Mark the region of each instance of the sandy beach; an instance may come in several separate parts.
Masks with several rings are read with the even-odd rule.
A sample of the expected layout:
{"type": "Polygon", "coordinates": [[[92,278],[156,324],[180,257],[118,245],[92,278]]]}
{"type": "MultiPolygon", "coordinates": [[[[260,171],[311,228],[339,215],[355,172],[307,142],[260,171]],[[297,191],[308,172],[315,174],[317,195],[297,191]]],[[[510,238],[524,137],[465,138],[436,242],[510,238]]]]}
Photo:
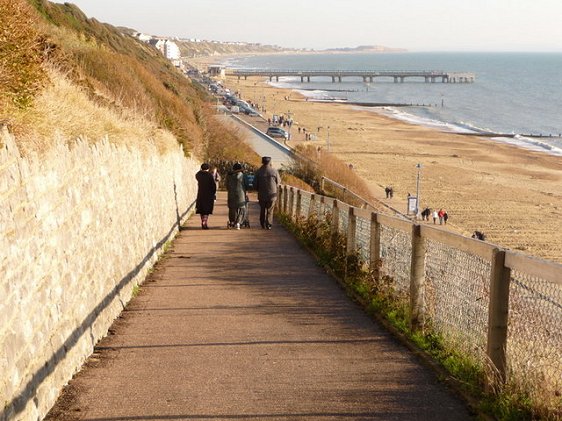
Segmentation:
{"type": "Polygon", "coordinates": [[[223,82],[232,90],[240,92],[243,99],[266,106],[265,118],[276,114],[290,114],[295,122],[291,130],[290,147],[304,142],[326,149],[328,133],[331,152],[345,162],[353,165],[354,171],[367,182],[374,196],[405,211],[407,193],[416,194],[417,163],[422,163],[420,190],[421,208],[446,209],[450,219],[445,228],[469,236],[476,230],[484,232],[490,242],[531,255],[562,263],[562,158],[544,153],[531,151],[485,138],[448,133],[402,122],[380,114],[371,109],[360,108],[347,104],[309,102],[297,92],[270,86],[267,80],[260,78],[237,79],[231,78],[223,82]],[[388,185],[393,185],[394,199],[386,199],[383,188],[388,185]],[[301,127],[316,135],[316,140],[306,141],[301,127]]]}

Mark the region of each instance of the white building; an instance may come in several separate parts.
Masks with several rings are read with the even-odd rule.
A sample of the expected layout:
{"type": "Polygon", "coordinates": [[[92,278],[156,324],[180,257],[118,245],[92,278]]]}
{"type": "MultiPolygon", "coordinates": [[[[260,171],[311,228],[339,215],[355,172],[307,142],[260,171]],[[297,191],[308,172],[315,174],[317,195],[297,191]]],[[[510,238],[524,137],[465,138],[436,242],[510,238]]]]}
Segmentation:
{"type": "Polygon", "coordinates": [[[176,43],[172,41],[168,40],[164,42],[164,54],[167,59],[172,60],[176,60],[180,59],[181,55],[180,50],[176,43]]]}

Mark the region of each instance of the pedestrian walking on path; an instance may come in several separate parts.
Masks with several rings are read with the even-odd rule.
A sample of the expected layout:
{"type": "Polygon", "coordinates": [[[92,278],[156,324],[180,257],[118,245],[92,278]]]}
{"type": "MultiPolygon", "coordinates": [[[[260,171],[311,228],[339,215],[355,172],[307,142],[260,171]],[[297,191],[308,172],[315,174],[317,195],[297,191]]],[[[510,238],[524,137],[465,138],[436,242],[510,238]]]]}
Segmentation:
{"type": "Polygon", "coordinates": [[[210,171],[210,167],[208,163],[203,163],[200,170],[196,174],[196,179],[198,183],[198,189],[196,201],[196,213],[200,215],[202,229],[208,229],[208,218],[213,212],[216,189],[216,183],[214,178],[210,171]]]}
{"type": "Polygon", "coordinates": [[[260,205],[260,224],[263,229],[271,229],[272,212],[277,198],[278,187],[280,180],[278,171],[271,166],[271,158],[266,156],[262,157],[262,166],[256,171],[255,178],[255,188],[257,191],[258,197],[258,201],[260,205]]]}
{"type": "Polygon", "coordinates": [[[239,229],[244,220],[246,212],[246,194],[243,171],[241,163],[235,163],[233,166],[232,171],[228,173],[226,180],[227,196],[227,203],[229,211],[229,220],[228,227],[239,229]]]}

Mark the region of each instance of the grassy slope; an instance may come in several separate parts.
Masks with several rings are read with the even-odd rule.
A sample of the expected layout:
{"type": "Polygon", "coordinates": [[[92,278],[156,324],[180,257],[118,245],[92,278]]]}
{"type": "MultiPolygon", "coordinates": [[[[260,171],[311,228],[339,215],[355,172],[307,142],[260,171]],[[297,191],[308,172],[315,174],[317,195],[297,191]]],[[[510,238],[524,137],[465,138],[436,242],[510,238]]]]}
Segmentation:
{"type": "Polygon", "coordinates": [[[256,160],[255,154],[234,135],[224,136],[226,129],[215,120],[208,105],[206,92],[183,75],[154,48],[135,39],[112,26],[87,17],[80,9],[71,4],[57,4],[42,0],[0,0],[0,38],[9,41],[0,43],[0,99],[4,100],[0,109],[0,121],[9,125],[16,134],[24,152],[47,150],[56,137],[70,143],[78,137],[85,137],[94,142],[107,135],[113,143],[123,143],[142,148],[146,142],[156,143],[162,150],[181,142],[186,151],[202,159],[213,159],[215,153],[230,153],[229,159],[238,160],[256,160]],[[228,149],[220,146],[226,136],[230,144],[228,149]]]}

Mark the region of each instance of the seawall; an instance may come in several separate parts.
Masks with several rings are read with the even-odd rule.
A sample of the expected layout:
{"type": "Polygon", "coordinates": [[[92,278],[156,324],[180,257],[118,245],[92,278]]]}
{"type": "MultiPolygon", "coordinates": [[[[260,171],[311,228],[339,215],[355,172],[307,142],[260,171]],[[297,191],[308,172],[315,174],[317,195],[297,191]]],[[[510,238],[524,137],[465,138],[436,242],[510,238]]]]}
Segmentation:
{"type": "Polygon", "coordinates": [[[120,313],[131,297],[134,286],[142,282],[162,251],[165,243],[173,238],[181,221],[191,212],[197,189],[194,175],[198,168],[198,162],[185,158],[181,148],[161,155],[154,147],[143,153],[103,141],[94,145],[79,141],[70,148],[61,144],[43,156],[21,157],[13,138],[5,129],[1,130],[0,139],[0,420],[40,420],[54,403],[60,390],[93,351],[95,343],[105,335],[112,322],[120,313]]]}

